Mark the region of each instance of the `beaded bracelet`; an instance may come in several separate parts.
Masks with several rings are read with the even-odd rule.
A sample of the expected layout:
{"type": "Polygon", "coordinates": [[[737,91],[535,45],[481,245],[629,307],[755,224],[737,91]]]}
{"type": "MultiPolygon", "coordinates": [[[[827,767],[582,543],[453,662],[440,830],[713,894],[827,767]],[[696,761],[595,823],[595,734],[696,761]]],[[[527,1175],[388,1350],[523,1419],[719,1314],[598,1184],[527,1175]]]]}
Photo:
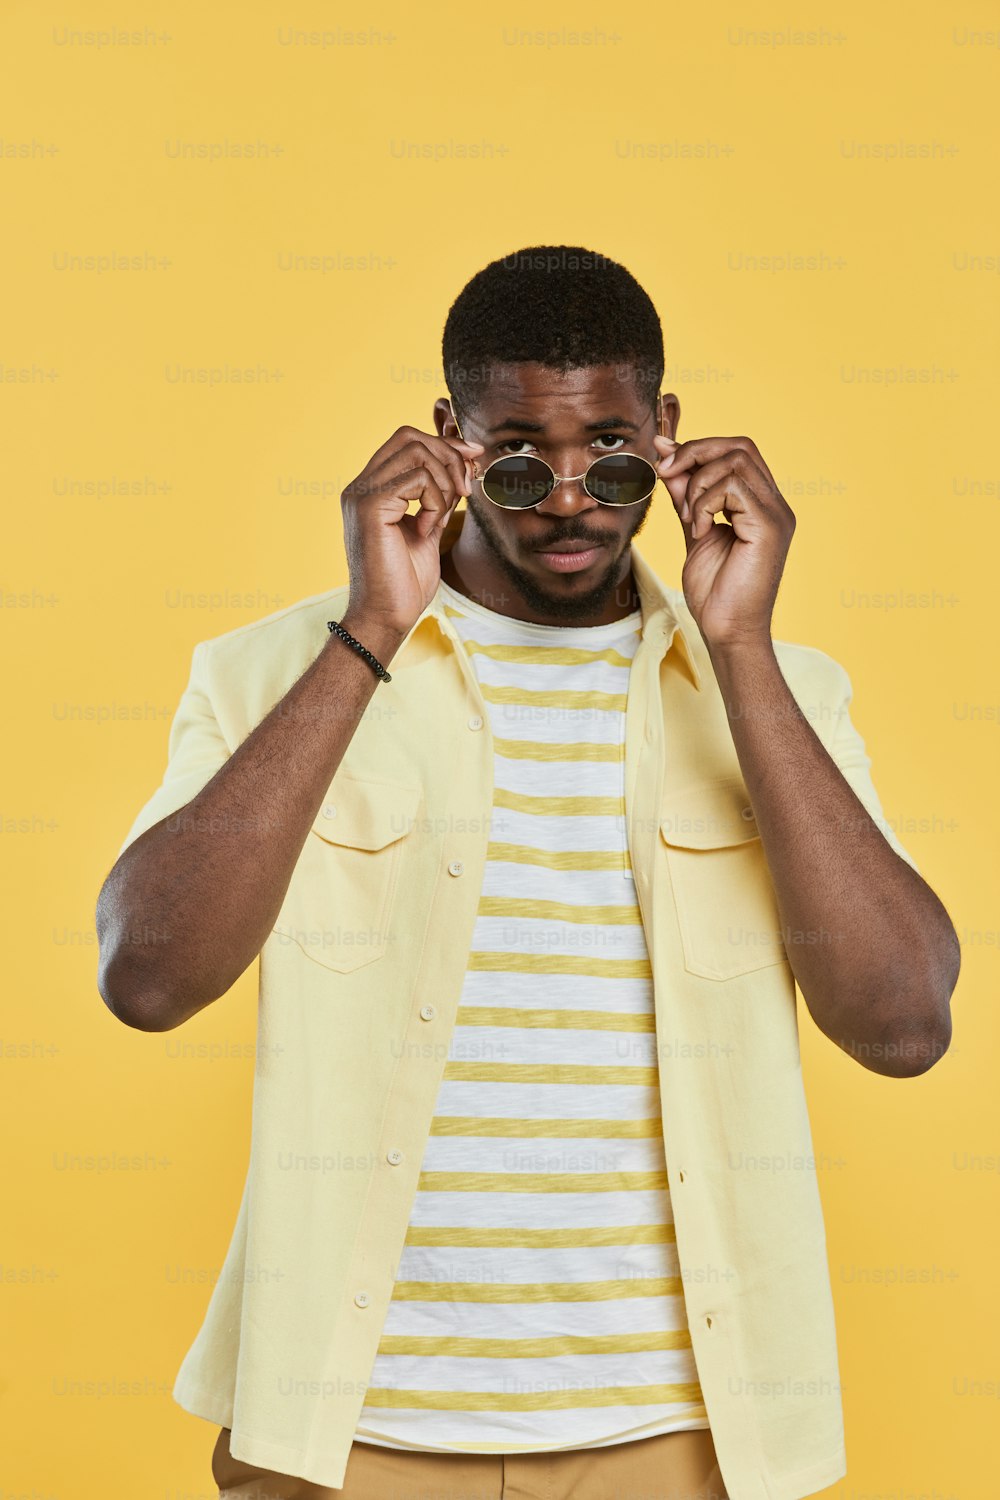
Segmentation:
{"type": "Polygon", "coordinates": [[[380,678],[386,682],[391,682],[391,675],[376,658],[373,654],[343,628],[338,621],[328,621],[328,630],[338,636],[364,656],[380,678]]]}

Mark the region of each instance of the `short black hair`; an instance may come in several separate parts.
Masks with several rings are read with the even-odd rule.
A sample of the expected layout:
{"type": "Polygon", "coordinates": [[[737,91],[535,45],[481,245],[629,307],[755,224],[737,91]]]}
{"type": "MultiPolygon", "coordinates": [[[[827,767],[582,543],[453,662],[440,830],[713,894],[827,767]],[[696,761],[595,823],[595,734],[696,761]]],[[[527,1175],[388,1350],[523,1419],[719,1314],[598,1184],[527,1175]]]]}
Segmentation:
{"type": "Polygon", "coordinates": [[[596,252],[575,246],[531,246],[491,262],[468,282],[449,309],[442,340],[443,370],[459,422],[479,407],[479,398],[495,364],[537,362],[561,371],[599,365],[619,365],[622,380],[632,377],[643,401],[653,409],[664,373],[663,337],[659,319],[650,297],[624,266],[596,252]]]}

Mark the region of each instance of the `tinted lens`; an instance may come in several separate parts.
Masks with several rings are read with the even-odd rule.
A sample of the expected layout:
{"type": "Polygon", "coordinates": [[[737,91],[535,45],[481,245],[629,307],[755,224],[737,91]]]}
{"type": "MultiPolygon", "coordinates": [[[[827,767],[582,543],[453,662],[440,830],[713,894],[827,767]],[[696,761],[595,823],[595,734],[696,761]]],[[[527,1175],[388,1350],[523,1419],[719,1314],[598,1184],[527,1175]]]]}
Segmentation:
{"type": "Polygon", "coordinates": [[[524,508],[532,506],[544,499],[552,489],[552,472],[544,462],[530,455],[508,457],[497,461],[489,467],[482,481],[484,491],[493,502],[507,508],[524,508]]]}
{"type": "Polygon", "coordinates": [[[622,454],[610,454],[597,460],[588,472],[585,485],[591,495],[604,503],[612,505],[632,504],[648,497],[654,491],[657,475],[651,464],[636,455],[622,454]]]}

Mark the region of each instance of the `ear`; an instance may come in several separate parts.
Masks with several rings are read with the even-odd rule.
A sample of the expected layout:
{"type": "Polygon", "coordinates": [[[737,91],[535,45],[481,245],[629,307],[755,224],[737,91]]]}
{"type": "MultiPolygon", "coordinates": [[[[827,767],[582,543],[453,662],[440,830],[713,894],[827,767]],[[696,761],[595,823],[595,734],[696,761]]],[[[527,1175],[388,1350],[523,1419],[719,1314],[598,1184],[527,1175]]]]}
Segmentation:
{"type": "Polygon", "coordinates": [[[450,400],[445,397],[440,397],[434,402],[433,414],[435,428],[439,436],[446,436],[449,425],[455,426],[450,400]]]}
{"type": "Polygon", "coordinates": [[[680,412],[679,403],[675,394],[671,392],[665,393],[661,391],[657,399],[657,417],[659,434],[664,437],[668,437],[675,441],[674,434],[678,425],[680,412]],[[671,424],[671,415],[673,419],[671,424]]]}

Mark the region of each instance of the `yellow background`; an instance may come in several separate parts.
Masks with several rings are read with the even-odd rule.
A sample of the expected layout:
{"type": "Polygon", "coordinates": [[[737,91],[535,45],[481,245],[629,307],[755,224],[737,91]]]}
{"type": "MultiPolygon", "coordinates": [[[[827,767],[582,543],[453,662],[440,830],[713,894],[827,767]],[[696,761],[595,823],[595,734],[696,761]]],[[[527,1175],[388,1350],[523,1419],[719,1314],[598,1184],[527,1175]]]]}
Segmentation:
{"type": "MultiPolygon", "coordinates": [[[[996,1494],[997,1002],[996,774],[1000,710],[992,607],[997,567],[997,11],[990,5],[777,7],[516,6],[474,17],[468,6],[345,8],[299,5],[52,6],[7,3],[2,24],[2,460],[6,490],[2,583],[7,758],[2,813],[7,885],[2,1046],[6,1216],[2,1255],[4,1449],[0,1493],[56,1497],[215,1497],[208,1461],[216,1430],[171,1402],[173,1376],[198,1327],[234,1221],[248,1152],[256,973],[177,1032],[146,1036],[118,1024],[97,995],[94,901],[123,836],[163,772],[168,727],[196,642],[346,580],[338,494],[399,424],[432,429],[444,316],[465,281],[487,262],[533,243],[580,244],[626,263],[659,307],[682,435],[750,434],[799,518],[775,617],[775,635],[825,648],[848,667],[884,810],[953,916],[964,950],[951,1053],[919,1080],[881,1079],[836,1051],[800,1008],[802,1042],[836,1298],[850,1472],[828,1495],[971,1500],[996,1494]],[[177,370],[267,370],[255,383],[181,383],[177,370]],[[142,269],[74,269],[73,257],[140,257],[142,269]],[[328,258],[329,270],[287,269],[293,256],[328,258]]],[[[639,544],[666,581],[678,582],[684,547],[663,490],[639,544]]]]}

